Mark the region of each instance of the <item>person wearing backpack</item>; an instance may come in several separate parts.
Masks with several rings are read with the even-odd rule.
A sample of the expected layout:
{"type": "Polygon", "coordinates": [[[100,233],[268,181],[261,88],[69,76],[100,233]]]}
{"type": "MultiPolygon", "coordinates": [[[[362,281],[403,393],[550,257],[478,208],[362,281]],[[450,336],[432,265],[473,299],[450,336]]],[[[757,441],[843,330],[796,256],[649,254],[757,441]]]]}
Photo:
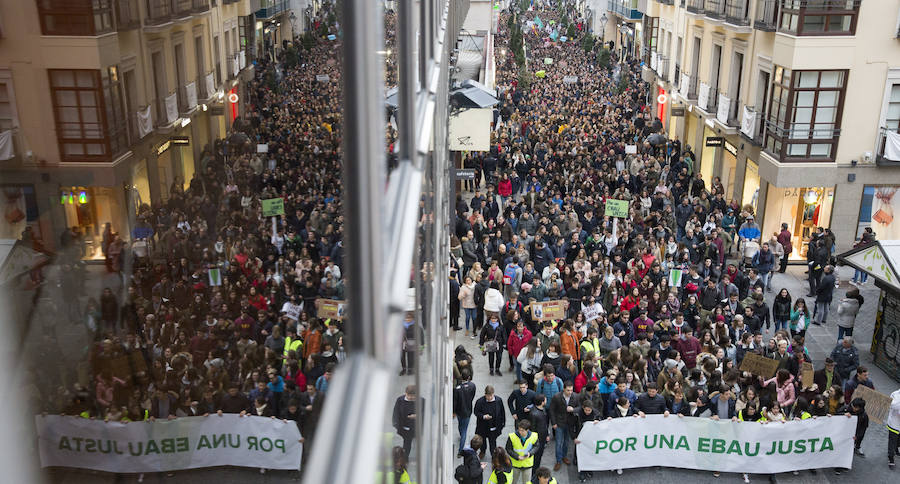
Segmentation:
{"type": "Polygon", "coordinates": [[[513,293],[517,293],[521,287],[523,280],[523,271],[519,264],[519,260],[517,256],[514,256],[511,262],[505,266],[502,279],[504,291],[504,296],[506,299],[510,299],[513,293]]]}

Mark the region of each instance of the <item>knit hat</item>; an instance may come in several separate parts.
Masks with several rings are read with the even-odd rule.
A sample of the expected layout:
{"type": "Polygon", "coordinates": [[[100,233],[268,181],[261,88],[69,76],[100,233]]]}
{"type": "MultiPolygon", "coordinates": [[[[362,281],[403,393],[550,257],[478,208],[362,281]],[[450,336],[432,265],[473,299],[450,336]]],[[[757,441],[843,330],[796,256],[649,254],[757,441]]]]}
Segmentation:
{"type": "Polygon", "coordinates": [[[672,369],[676,368],[678,364],[675,360],[670,358],[665,360],[664,364],[667,369],[672,369]]]}

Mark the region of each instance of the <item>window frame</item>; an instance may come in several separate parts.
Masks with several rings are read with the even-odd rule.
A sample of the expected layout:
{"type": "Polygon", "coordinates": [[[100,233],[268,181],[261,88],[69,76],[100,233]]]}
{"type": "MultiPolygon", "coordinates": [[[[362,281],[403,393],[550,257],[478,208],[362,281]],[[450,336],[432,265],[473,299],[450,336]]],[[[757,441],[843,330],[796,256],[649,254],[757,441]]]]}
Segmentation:
{"type": "Polygon", "coordinates": [[[763,146],[764,150],[782,162],[835,162],[840,137],[841,125],[849,75],[849,69],[795,70],[775,65],[771,83],[768,112],[765,119],[766,128],[763,146]],[[819,97],[822,92],[837,92],[838,96],[831,138],[815,138],[812,134],[817,124],[815,120],[820,108],[828,108],[819,105],[819,97]],[[813,92],[813,102],[809,123],[796,123],[794,119],[796,110],[795,101],[797,94],[803,92],[813,92]],[[840,72],[844,78],[839,88],[821,87],[823,72],[840,72]],[[799,87],[800,74],[811,72],[817,73],[816,87],[799,87]],[[830,156],[811,156],[812,145],[830,145],[830,156]],[[796,124],[809,124],[808,136],[804,138],[792,138],[796,124]],[[789,145],[806,145],[805,156],[788,155],[789,145]],[[785,72],[788,73],[789,84],[785,84],[785,72]],[[786,90],[787,95],[783,96],[786,90]]]}
{"type": "Polygon", "coordinates": [[[51,36],[96,36],[115,31],[114,9],[113,0],[36,0],[41,31],[42,35],[51,36]],[[51,28],[48,23],[48,17],[56,17],[66,19],[61,25],[72,29],[51,28]],[[106,26],[99,29],[97,23],[98,17],[106,17],[106,26]],[[77,24],[70,21],[74,19],[81,19],[83,23],[77,24]]]}
{"type": "MultiPolygon", "coordinates": [[[[56,134],[61,162],[110,162],[118,154],[127,150],[127,145],[113,153],[111,137],[115,134],[111,132],[107,109],[107,95],[105,90],[109,83],[98,69],[47,69],[50,91],[50,95],[53,108],[56,134]],[[96,100],[96,105],[92,107],[97,111],[99,131],[102,136],[95,138],[69,138],[64,136],[63,125],[69,123],[62,121],[60,109],[71,106],[60,106],[56,93],[63,91],[82,92],[93,92],[96,100]],[[54,83],[54,73],[72,73],[76,80],[79,73],[90,73],[93,78],[94,84],[91,88],[75,86],[57,87],[54,83]],[[85,148],[83,154],[67,154],[65,148],[67,144],[76,144],[81,143],[85,148]],[[97,144],[104,148],[102,154],[88,154],[86,145],[97,144]]],[[[85,123],[83,119],[79,101],[78,109],[79,125],[83,127],[85,123]]]]}
{"type": "Polygon", "coordinates": [[[853,36],[857,27],[861,0],[820,0],[816,1],[810,0],[779,0],[780,4],[776,26],[779,32],[800,36],[853,36]],[[849,16],[851,24],[848,30],[829,30],[830,21],[831,17],[842,17],[849,16]],[[805,28],[806,17],[824,17],[823,30],[809,31],[805,28]],[[786,20],[790,24],[790,17],[796,17],[794,29],[783,26],[786,20]],[[846,5],[847,1],[852,1],[853,8],[836,8],[841,5],[846,5]],[[809,6],[811,1],[813,5],[809,6]]]}

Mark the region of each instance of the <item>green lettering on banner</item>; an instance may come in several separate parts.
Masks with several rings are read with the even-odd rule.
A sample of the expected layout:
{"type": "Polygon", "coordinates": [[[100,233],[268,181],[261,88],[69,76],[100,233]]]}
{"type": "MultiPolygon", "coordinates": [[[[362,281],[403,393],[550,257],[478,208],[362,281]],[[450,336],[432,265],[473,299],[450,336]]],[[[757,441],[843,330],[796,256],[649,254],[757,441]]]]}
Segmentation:
{"type": "Polygon", "coordinates": [[[729,454],[733,454],[742,455],[740,444],[737,440],[732,440],[730,444],[729,445],[727,452],[729,454]]]}
{"type": "Polygon", "coordinates": [[[620,439],[613,439],[610,444],[610,451],[613,453],[617,453],[621,451],[624,446],[624,442],[620,439]]]}
{"type": "Polygon", "coordinates": [[[68,438],[65,436],[61,436],[60,439],[58,447],[59,450],[72,450],[72,448],[68,438]]]}
{"type": "Polygon", "coordinates": [[[701,437],[699,438],[698,439],[698,452],[709,452],[710,450],[710,439],[708,438],[701,437]]]}
{"type": "Polygon", "coordinates": [[[80,437],[75,437],[72,439],[75,443],[76,444],[75,449],[77,452],[81,452],[81,443],[84,439],[80,437]]]}
{"type": "Polygon", "coordinates": [[[601,450],[605,450],[608,446],[608,442],[604,440],[598,440],[596,444],[595,453],[595,454],[599,454],[601,450]]]}
{"type": "Polygon", "coordinates": [[[257,447],[257,438],[253,436],[248,436],[247,439],[248,446],[248,450],[258,450],[257,447]]]}
{"type": "Polygon", "coordinates": [[[664,435],[660,435],[660,441],[659,446],[660,448],[667,447],[672,450],[674,443],[674,435],[670,435],[668,436],[664,435]]]}
{"type": "Polygon", "coordinates": [[[150,453],[154,453],[159,454],[160,452],[158,444],[153,440],[148,440],[146,446],[145,452],[144,455],[149,455],[150,453]]]}
{"type": "Polygon", "coordinates": [[[260,439],[259,444],[260,449],[265,452],[271,452],[273,448],[272,442],[271,439],[267,438],[268,437],[264,437],[260,439]]]}
{"type": "Polygon", "coordinates": [[[281,449],[282,453],[286,452],[284,441],[283,439],[275,439],[274,444],[275,448],[281,449]]]}
{"type": "Polygon", "coordinates": [[[629,202],[627,200],[607,199],[605,207],[605,216],[613,217],[626,218],[628,217],[629,202]]]}
{"type": "Polygon", "coordinates": [[[806,452],[806,441],[802,439],[794,441],[794,453],[800,454],[806,452]]]}
{"type": "Polygon", "coordinates": [[[687,437],[683,435],[681,436],[680,436],[675,448],[677,450],[683,449],[684,450],[690,450],[690,449],[687,437]]]}
{"type": "Polygon", "coordinates": [[[185,452],[189,451],[189,442],[187,437],[180,437],[176,439],[176,452],[185,452]]]}
{"type": "Polygon", "coordinates": [[[139,456],[143,454],[143,443],[141,442],[137,442],[137,449],[136,453],[132,442],[129,442],[128,445],[129,453],[133,456],[139,456]]]}
{"type": "Polygon", "coordinates": [[[830,437],[825,437],[823,440],[822,445],[820,449],[820,453],[826,450],[829,450],[834,451],[834,446],[832,441],[830,437]]]}
{"type": "Polygon", "coordinates": [[[626,439],[626,443],[625,450],[628,451],[630,450],[633,451],[635,450],[637,441],[637,438],[633,437],[630,437],[626,439]]]}
{"type": "Polygon", "coordinates": [[[656,434],[654,434],[652,443],[650,443],[648,439],[651,436],[647,435],[644,435],[643,442],[644,440],[644,448],[648,449],[652,449],[656,447],[659,436],[656,434]]]}
{"type": "Polygon", "coordinates": [[[821,439],[817,438],[810,438],[808,440],[810,444],[810,452],[814,452],[816,451],[815,444],[821,439]]]}
{"type": "Polygon", "coordinates": [[[721,439],[713,439],[712,444],[712,452],[719,454],[725,453],[725,440],[721,439]]]}
{"type": "Polygon", "coordinates": [[[206,435],[200,435],[200,437],[198,441],[197,450],[204,448],[212,449],[212,447],[208,438],[206,435]]]}
{"type": "Polygon", "coordinates": [[[86,439],[85,446],[85,450],[86,452],[91,453],[96,452],[96,440],[94,439],[86,439]]]}
{"type": "Polygon", "coordinates": [[[745,444],[745,455],[750,456],[754,456],[758,455],[760,448],[760,443],[758,442],[755,443],[755,448],[753,443],[747,442],[745,444]],[[751,453],[751,448],[753,449],[751,453]]]}
{"type": "Polygon", "coordinates": [[[170,438],[166,439],[161,440],[161,449],[163,453],[174,453],[174,440],[170,438]]]}

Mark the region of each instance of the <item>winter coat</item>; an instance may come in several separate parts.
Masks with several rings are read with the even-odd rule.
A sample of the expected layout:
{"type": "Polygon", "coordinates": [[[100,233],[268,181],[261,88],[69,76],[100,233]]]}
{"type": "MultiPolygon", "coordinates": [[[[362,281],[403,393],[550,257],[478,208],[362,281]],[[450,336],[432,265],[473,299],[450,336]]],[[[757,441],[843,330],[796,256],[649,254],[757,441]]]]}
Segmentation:
{"type": "Polygon", "coordinates": [[[460,287],[460,291],[458,297],[461,303],[461,307],[465,309],[472,309],[476,308],[474,297],[475,286],[474,283],[470,286],[465,284],[460,287]]]}
{"type": "Polygon", "coordinates": [[[511,355],[517,358],[521,351],[528,343],[532,337],[532,333],[527,328],[523,328],[523,331],[521,335],[513,331],[509,334],[506,347],[511,355]]]}
{"type": "Polygon", "coordinates": [[[773,316],[776,321],[786,321],[790,319],[791,315],[791,297],[782,298],[779,294],[773,302],[773,316]]]}
{"type": "Polygon", "coordinates": [[[505,406],[503,402],[499,397],[495,396],[493,402],[488,402],[486,398],[483,396],[476,401],[473,412],[477,420],[475,433],[485,438],[493,436],[495,437],[500,435],[505,425],[505,406]],[[491,419],[487,420],[483,419],[485,415],[490,415],[491,419]]]}
{"type": "Polygon", "coordinates": [[[860,309],[860,304],[858,300],[854,298],[842,298],[837,311],[838,315],[838,320],[837,322],[838,326],[845,328],[854,328],[855,319],[860,309]]]}
{"type": "Polygon", "coordinates": [[[504,301],[502,293],[498,290],[493,288],[489,288],[485,293],[484,310],[496,313],[499,313],[504,301]]]}
{"type": "Polygon", "coordinates": [[[777,400],[784,412],[792,406],[796,398],[793,376],[790,376],[781,387],[778,386],[776,376],[764,382],[763,386],[767,386],[771,383],[776,383],[777,400]]]}

